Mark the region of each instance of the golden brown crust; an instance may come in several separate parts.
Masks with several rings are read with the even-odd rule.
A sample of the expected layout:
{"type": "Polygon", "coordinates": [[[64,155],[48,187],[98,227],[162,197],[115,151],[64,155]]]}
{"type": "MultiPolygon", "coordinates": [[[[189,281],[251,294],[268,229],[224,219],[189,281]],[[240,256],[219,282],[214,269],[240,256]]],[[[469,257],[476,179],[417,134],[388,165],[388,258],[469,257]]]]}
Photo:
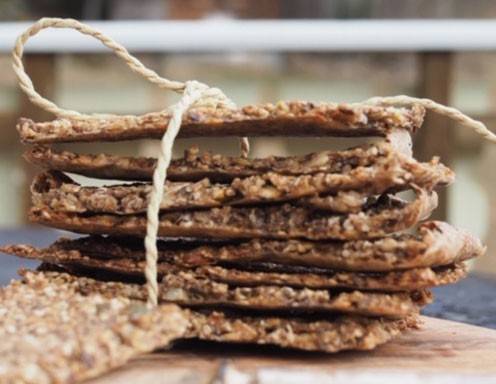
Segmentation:
{"type": "Polygon", "coordinates": [[[217,311],[207,313],[190,311],[191,325],[190,337],[212,341],[239,343],[252,343],[276,345],[285,348],[294,348],[311,351],[320,351],[331,353],[346,350],[370,350],[407,330],[418,327],[418,319],[415,315],[399,320],[365,318],[367,317],[341,316],[332,320],[324,320],[312,321],[292,318],[235,316],[217,311]]]}
{"type": "MultiPolygon", "coordinates": [[[[270,104],[247,106],[236,110],[202,107],[191,109],[184,115],[179,137],[216,136],[367,136],[385,136],[392,128],[401,128],[413,132],[421,125],[425,111],[422,107],[401,108],[363,105],[329,104],[317,104],[306,102],[280,102],[275,105],[270,104]]],[[[166,130],[169,119],[168,113],[154,113],[137,117],[132,116],[104,119],[60,119],[49,122],[37,123],[29,119],[20,119],[17,127],[23,143],[40,143],[98,141],[116,141],[143,138],[161,138],[166,130]]]]}
{"type": "MultiPolygon", "coordinates": [[[[304,238],[315,240],[335,239],[342,240],[364,239],[380,237],[409,228],[428,216],[437,205],[437,194],[418,189],[416,199],[408,203],[397,198],[384,196],[365,211],[343,215],[332,214],[325,212],[317,212],[307,208],[289,205],[258,207],[230,207],[214,208],[204,211],[176,212],[164,213],[160,215],[158,236],[177,237],[248,238],[273,238],[277,239],[304,238]]],[[[105,214],[86,215],[61,212],[43,208],[32,208],[30,212],[31,221],[53,227],[81,233],[143,236],[146,232],[146,217],[142,215],[131,215],[121,216],[105,214]]]]}
{"type": "Polygon", "coordinates": [[[184,313],[179,307],[172,305],[164,305],[148,312],[142,303],[133,302],[123,297],[106,298],[97,294],[84,296],[78,293],[76,281],[69,282],[39,273],[23,272],[23,281],[14,281],[9,285],[0,289],[0,325],[1,383],[73,383],[82,381],[123,365],[132,358],[158,348],[166,347],[175,339],[184,337],[189,329],[189,315],[184,313]]]}
{"type": "MultiPolygon", "coordinates": [[[[300,288],[327,289],[333,288],[367,290],[394,291],[406,291],[453,283],[466,276],[466,268],[462,263],[434,269],[428,268],[418,268],[406,270],[381,273],[330,271],[314,268],[302,267],[280,266],[272,264],[246,264],[244,270],[242,265],[235,268],[227,268],[223,266],[202,266],[188,270],[197,278],[205,278],[235,286],[247,286],[268,285],[287,286],[300,288]]],[[[115,258],[109,259],[95,258],[75,250],[41,249],[27,245],[0,246],[0,251],[17,256],[65,266],[74,270],[108,271],[123,276],[135,276],[142,277],[145,269],[145,262],[126,258],[115,258]]],[[[183,271],[186,266],[167,262],[158,262],[157,267],[158,276],[183,271]]]]}

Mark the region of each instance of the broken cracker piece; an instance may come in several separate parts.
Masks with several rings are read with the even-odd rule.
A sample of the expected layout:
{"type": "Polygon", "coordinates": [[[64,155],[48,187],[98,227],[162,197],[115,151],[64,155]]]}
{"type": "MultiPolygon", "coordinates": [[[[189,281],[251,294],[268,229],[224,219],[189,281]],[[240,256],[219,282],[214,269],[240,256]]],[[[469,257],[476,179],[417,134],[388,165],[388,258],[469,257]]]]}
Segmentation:
{"type": "Polygon", "coordinates": [[[0,337],[2,341],[0,345],[0,381],[7,383],[74,383],[93,377],[125,364],[131,358],[169,345],[171,341],[184,336],[188,328],[188,319],[179,307],[172,305],[162,305],[151,311],[145,309],[143,303],[135,302],[123,297],[104,297],[98,294],[82,295],[77,291],[77,281],[58,279],[52,275],[48,277],[43,273],[23,272],[23,281],[13,281],[10,285],[0,288],[0,337]]]}

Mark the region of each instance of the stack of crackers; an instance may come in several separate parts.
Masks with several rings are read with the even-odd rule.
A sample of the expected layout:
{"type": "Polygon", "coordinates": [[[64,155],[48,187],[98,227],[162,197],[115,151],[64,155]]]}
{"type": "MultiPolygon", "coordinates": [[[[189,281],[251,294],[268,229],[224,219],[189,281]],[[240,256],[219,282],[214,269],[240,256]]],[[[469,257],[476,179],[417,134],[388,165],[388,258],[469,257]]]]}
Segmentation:
{"type": "MultiPolygon", "coordinates": [[[[302,156],[254,158],[228,157],[192,148],[181,158],[173,160],[168,170],[159,223],[159,304],[176,303],[187,323],[186,330],[168,338],[195,338],[212,341],[271,344],[283,347],[331,352],[349,349],[370,349],[417,325],[419,310],[433,299],[429,287],[456,282],[466,274],[465,260],[481,255],[485,250],[478,239],[443,222],[423,222],[437,206],[436,187],[449,185],[454,179],[454,173],[436,158],[424,163],[412,158],[410,136],[423,122],[424,110],[420,107],[402,108],[365,105],[316,104],[304,102],[280,103],[231,110],[196,107],[184,116],[179,137],[264,136],[374,136],[374,141],[345,150],[313,153],[302,156]],[[407,201],[396,194],[411,190],[413,198],[407,201]]],[[[24,118],[17,126],[23,143],[34,144],[24,155],[28,161],[45,169],[32,183],[31,222],[86,235],[75,239],[62,238],[45,249],[20,244],[1,248],[3,252],[42,261],[38,271],[22,271],[25,286],[62,285],[83,296],[92,295],[146,302],[144,237],[146,233],[146,214],[156,159],[104,154],[81,154],[59,150],[51,144],[67,142],[94,142],[161,138],[170,119],[164,113],[139,117],[79,120],[60,119],[40,124],[24,118]],[[66,172],[99,179],[120,180],[127,182],[97,188],[78,184],[66,172]]],[[[161,321],[167,323],[170,304],[161,321]]]]}

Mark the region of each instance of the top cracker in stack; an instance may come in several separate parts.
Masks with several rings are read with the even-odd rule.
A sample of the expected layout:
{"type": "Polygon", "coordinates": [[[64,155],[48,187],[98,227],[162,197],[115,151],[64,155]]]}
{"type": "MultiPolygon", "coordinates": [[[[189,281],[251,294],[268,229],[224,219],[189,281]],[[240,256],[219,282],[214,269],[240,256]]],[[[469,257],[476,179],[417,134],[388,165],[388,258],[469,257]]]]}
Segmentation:
{"type": "MultiPolygon", "coordinates": [[[[160,302],[180,304],[190,324],[182,337],[228,342],[246,342],[331,352],[347,349],[371,349],[416,324],[420,308],[431,301],[430,287],[455,282],[467,273],[463,261],[481,255],[485,248],[471,235],[441,222],[424,222],[414,234],[405,232],[427,218],[437,205],[436,187],[448,185],[454,180],[454,173],[435,158],[428,162],[419,162],[411,156],[410,134],[420,127],[425,112],[421,107],[403,108],[362,105],[315,104],[303,102],[282,103],[245,107],[239,110],[194,108],[185,114],[179,136],[378,136],[377,142],[339,151],[327,151],[300,156],[251,159],[201,152],[195,147],[171,163],[160,209],[158,274],[160,302]],[[412,189],[416,197],[411,202],[400,199],[395,193],[412,189]]],[[[170,118],[164,114],[153,114],[142,117],[78,120],[61,119],[40,124],[23,118],[17,126],[23,143],[36,144],[25,153],[26,160],[47,169],[33,180],[31,221],[88,235],[78,239],[60,239],[45,250],[26,245],[4,246],[3,252],[44,261],[37,272],[24,272],[25,279],[64,282],[83,295],[95,294],[146,301],[143,273],[145,266],[143,239],[146,232],[146,211],[156,159],[98,154],[78,154],[57,149],[47,145],[63,142],[112,141],[162,137],[170,118]],[[80,185],[63,173],[70,172],[96,178],[129,180],[141,183],[94,187],[80,185]]]]}

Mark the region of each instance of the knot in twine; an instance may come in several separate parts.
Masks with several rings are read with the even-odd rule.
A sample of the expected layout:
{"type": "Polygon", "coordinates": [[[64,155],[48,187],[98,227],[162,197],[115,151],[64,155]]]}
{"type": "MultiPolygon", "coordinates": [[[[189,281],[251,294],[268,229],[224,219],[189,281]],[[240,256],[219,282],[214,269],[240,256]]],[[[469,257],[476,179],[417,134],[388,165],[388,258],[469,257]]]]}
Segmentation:
{"type": "MultiPolygon", "coordinates": [[[[49,18],[42,18],[24,31],[17,39],[12,54],[12,65],[20,87],[32,103],[60,118],[77,119],[110,118],[118,116],[110,114],[83,114],[79,112],[61,108],[51,101],[43,97],[36,91],[30,78],[25,71],[22,61],[24,46],[28,40],[42,30],[49,28],[65,28],[77,30],[81,33],[95,38],[111,50],[126,63],[131,70],[161,88],[173,91],[182,94],[181,99],[175,104],[163,111],[169,114],[170,118],[167,129],[161,140],[157,163],[153,176],[153,182],[147,209],[147,224],[145,241],[146,259],[145,274],[147,283],[148,305],[152,307],[157,305],[158,299],[157,264],[158,257],[157,240],[160,204],[163,198],[167,171],[171,161],[173,144],[181,127],[182,118],[185,112],[192,107],[235,108],[235,104],[218,88],[212,87],[194,80],[184,82],[174,81],[161,77],[154,71],[146,67],[123,46],[101,32],[85,24],[73,19],[49,18]]],[[[496,143],[496,135],[487,129],[483,123],[471,118],[457,109],[443,105],[429,99],[400,95],[387,97],[375,97],[354,105],[364,105],[407,106],[418,105],[437,113],[446,116],[459,123],[470,128],[491,142],[496,143]]],[[[249,151],[249,140],[244,136],[240,141],[241,147],[241,155],[247,158],[249,151]]]]}

